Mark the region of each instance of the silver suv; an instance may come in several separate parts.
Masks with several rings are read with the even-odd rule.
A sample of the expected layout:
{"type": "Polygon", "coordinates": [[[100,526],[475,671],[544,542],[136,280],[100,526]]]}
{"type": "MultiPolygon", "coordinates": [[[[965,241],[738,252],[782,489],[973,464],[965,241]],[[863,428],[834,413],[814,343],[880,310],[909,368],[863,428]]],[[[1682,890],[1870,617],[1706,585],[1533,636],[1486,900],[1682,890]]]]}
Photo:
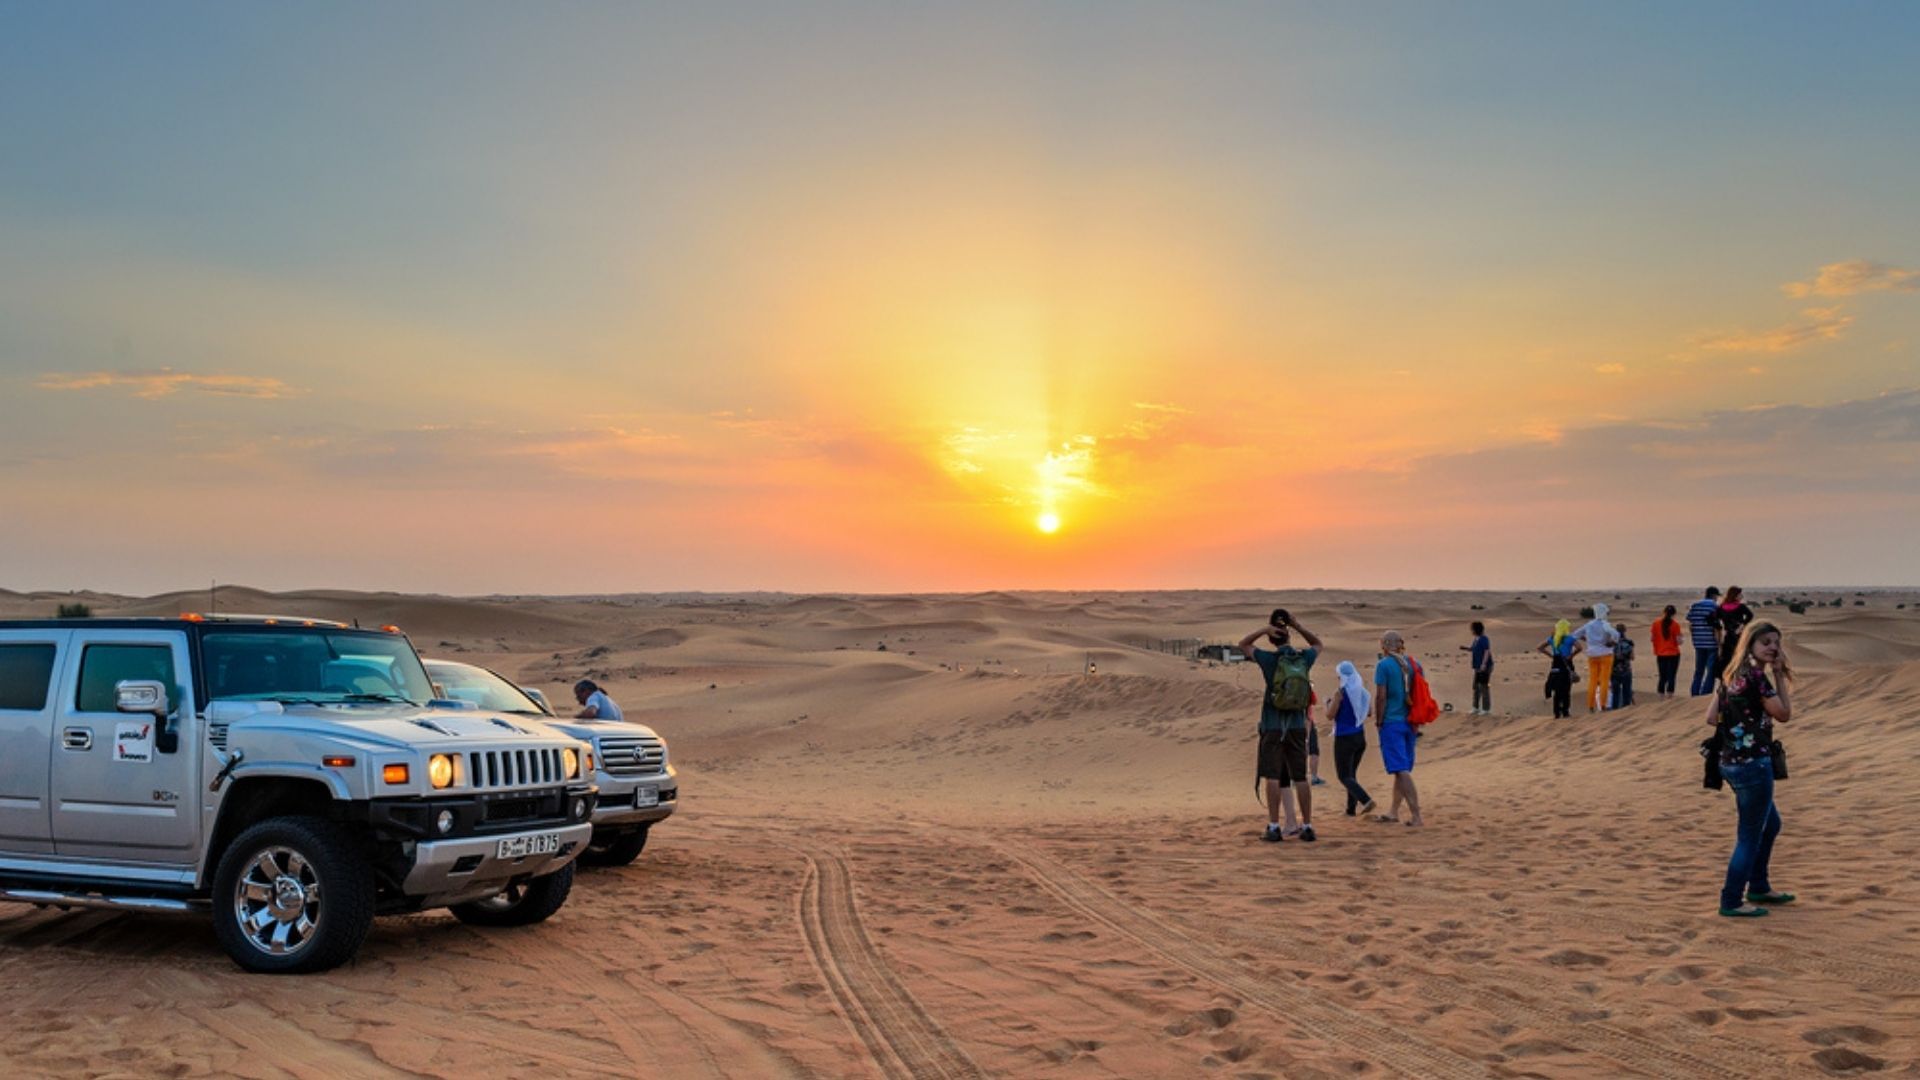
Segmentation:
{"type": "Polygon", "coordinates": [[[671,815],[677,805],[678,787],[676,771],[669,761],[667,744],[653,729],[633,722],[558,718],[542,693],[515,684],[487,668],[440,659],[426,659],[426,666],[437,687],[447,697],[467,701],[482,708],[545,721],[549,726],[590,743],[597,767],[592,776],[599,794],[592,818],[594,828],[592,842],[579,861],[586,865],[619,866],[630,864],[644,851],[651,825],[671,815]]]}
{"type": "Polygon", "coordinates": [[[0,898],[58,907],[210,912],[219,940],[240,967],[259,972],[310,972],[333,967],[355,955],[375,915],[445,907],[468,923],[505,927],[544,921],[567,900],[575,860],[590,840],[595,794],[588,745],[534,720],[434,705],[430,679],[408,639],[393,626],[371,631],[303,617],[0,621],[0,898]]]}

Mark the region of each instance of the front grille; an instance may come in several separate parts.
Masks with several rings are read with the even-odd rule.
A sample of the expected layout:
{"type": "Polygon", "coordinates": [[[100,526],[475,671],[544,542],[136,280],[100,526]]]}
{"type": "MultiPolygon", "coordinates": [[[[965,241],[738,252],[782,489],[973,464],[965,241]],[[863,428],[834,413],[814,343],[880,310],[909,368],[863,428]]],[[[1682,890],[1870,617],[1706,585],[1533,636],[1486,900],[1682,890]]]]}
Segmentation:
{"type": "Polygon", "coordinates": [[[649,736],[601,736],[598,741],[601,767],[614,776],[633,776],[661,773],[665,769],[666,747],[662,740],[649,736]]]}
{"type": "Polygon", "coordinates": [[[485,820],[490,823],[528,819],[541,815],[542,800],[537,798],[512,798],[492,801],[485,805],[485,820]]]}
{"type": "Polygon", "coordinates": [[[468,754],[468,787],[479,790],[538,786],[562,783],[566,780],[563,751],[559,749],[536,749],[538,750],[473,751],[468,754]]]}

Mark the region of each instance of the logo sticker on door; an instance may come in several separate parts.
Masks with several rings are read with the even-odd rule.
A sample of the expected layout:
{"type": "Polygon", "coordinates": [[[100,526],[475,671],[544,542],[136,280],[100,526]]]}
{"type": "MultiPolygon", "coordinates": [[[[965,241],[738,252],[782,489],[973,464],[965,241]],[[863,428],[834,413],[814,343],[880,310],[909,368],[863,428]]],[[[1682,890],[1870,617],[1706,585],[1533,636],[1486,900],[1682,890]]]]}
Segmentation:
{"type": "Polygon", "coordinates": [[[153,722],[140,723],[118,723],[114,743],[114,761],[148,763],[152,762],[153,746],[153,722]]]}

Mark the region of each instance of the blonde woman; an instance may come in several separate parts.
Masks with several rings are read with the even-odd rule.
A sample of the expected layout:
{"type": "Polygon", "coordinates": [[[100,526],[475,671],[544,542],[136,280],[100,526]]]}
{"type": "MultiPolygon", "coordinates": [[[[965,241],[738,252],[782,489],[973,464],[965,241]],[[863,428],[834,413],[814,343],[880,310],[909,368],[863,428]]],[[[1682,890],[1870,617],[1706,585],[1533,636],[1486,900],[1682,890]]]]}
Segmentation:
{"type": "Polygon", "coordinates": [[[1372,714],[1380,743],[1383,763],[1394,784],[1389,814],[1374,818],[1380,821],[1397,822],[1402,801],[1412,812],[1407,824],[1418,827],[1424,824],[1413,779],[1416,734],[1408,721],[1413,663],[1406,655],[1404,639],[1399,632],[1389,630],[1380,640],[1381,656],[1375,668],[1372,714]]]}
{"type": "Polygon", "coordinates": [[[1738,814],[1737,836],[1720,897],[1719,915],[1730,917],[1767,916],[1769,906],[1791,903],[1793,894],[1773,891],[1768,877],[1771,849],[1782,824],[1773,800],[1777,748],[1772,728],[1791,719],[1790,685],[1792,680],[1779,629],[1770,622],[1752,622],[1742,628],[1706,718],[1716,727],[1720,774],[1735,795],[1738,814]]]}

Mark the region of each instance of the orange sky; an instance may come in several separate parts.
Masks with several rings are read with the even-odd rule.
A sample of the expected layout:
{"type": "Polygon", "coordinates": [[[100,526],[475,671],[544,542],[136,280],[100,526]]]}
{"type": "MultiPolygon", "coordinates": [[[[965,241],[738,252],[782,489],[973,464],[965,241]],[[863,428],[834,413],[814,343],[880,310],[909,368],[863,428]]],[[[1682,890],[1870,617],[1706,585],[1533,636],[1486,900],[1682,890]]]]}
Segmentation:
{"type": "Polygon", "coordinates": [[[1905,538],[1920,522],[1920,221],[1906,177],[1920,157],[1896,34],[1858,12],[1810,55],[1795,16],[1754,17],[1731,39],[1702,11],[1651,32],[1627,18],[1521,7],[1435,24],[1415,6],[1371,22],[1310,9],[1175,16],[1145,8],[1087,25],[1036,12],[809,20],[591,13],[556,20],[395,21],[372,46],[352,17],[264,15],[129,50],[54,12],[19,27],[33,54],[0,75],[0,133],[26,166],[0,176],[0,587],[163,589],[220,581],[465,592],[1315,585],[1525,586],[1750,581],[1912,584],[1905,538]],[[356,56],[351,84],[329,57],[356,56]]]}

